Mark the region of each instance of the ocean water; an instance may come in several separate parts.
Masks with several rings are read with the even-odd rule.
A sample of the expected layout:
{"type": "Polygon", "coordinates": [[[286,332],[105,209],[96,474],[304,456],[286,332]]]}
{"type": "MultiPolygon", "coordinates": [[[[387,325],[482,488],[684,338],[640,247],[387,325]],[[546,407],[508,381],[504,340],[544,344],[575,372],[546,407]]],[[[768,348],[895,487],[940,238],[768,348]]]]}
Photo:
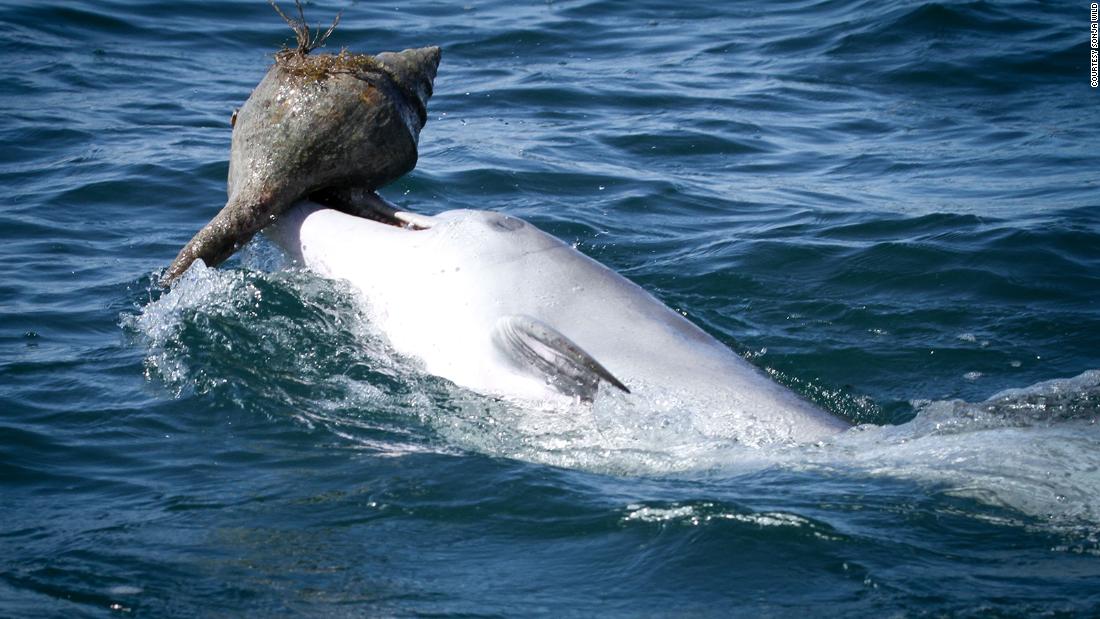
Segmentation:
{"type": "Polygon", "coordinates": [[[831,441],[810,446],[749,445],[710,436],[675,401],[630,408],[609,400],[565,414],[511,407],[455,387],[390,352],[347,287],[295,269],[263,238],[219,269],[196,269],[167,294],[154,282],[182,245],[224,204],[231,115],[292,34],[264,1],[6,0],[0,3],[0,183],[0,617],[479,616],[1092,616],[1100,611],[1100,93],[1089,87],[1088,3],[821,0],[754,2],[573,0],[541,2],[308,2],[306,15],[317,25],[344,11],[329,47],[371,52],[437,43],[444,52],[416,169],[381,192],[411,211],[485,208],[524,217],[634,280],[782,382],[858,426],[831,441]]]}

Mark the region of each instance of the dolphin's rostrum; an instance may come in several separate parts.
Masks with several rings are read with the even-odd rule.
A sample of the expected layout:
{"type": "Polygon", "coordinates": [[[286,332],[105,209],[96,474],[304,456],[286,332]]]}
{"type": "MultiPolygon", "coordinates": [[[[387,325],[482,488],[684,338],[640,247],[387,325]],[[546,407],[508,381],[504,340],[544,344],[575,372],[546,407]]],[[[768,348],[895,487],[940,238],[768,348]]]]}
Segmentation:
{"type": "Polygon", "coordinates": [[[221,211],[185,245],[161,279],[170,284],[198,258],[211,267],[220,264],[296,201],[323,189],[356,187],[371,191],[405,174],[416,165],[419,133],[427,119],[426,105],[430,97],[441,53],[437,46],[382,53],[375,56],[349,53],[308,55],[324,39],[311,41],[304,20],[289,20],[299,36],[299,47],[276,53],[276,61],[236,115],[233,129],[228,180],[228,201],[221,211]]]}

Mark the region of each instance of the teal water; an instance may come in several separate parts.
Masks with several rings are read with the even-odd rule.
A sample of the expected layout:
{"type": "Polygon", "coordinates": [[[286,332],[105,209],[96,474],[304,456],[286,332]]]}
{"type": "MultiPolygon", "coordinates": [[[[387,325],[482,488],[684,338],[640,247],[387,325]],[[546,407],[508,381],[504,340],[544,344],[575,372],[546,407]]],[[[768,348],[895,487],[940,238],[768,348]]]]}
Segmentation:
{"type": "Polygon", "coordinates": [[[511,408],[452,386],[389,352],[346,287],[293,269],[261,238],[219,270],[197,271],[168,295],[152,283],[182,245],[224,202],[231,115],[291,34],[264,2],[0,1],[0,180],[6,190],[0,217],[0,616],[138,616],[1089,616],[1100,613],[1100,162],[1099,92],[1088,87],[1088,3],[811,1],[770,3],[568,1],[435,3],[311,2],[305,8],[315,24],[345,11],[330,45],[368,52],[437,43],[445,50],[416,171],[382,191],[389,199],[420,213],[479,207],[524,217],[629,277],[792,388],[861,426],[825,445],[744,445],[707,436],[688,411],[663,402],[635,411],[607,404],[568,416],[511,408]]]}

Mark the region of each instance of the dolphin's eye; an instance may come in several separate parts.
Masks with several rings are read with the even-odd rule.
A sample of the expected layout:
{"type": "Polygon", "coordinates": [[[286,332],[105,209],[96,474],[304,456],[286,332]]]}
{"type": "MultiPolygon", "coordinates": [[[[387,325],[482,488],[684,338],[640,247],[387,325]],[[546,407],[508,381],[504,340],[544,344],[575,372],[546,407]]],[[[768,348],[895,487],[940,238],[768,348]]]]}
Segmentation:
{"type": "Polygon", "coordinates": [[[500,231],[512,231],[520,229],[524,226],[524,222],[516,218],[504,215],[492,215],[487,218],[487,222],[489,226],[500,231]]]}

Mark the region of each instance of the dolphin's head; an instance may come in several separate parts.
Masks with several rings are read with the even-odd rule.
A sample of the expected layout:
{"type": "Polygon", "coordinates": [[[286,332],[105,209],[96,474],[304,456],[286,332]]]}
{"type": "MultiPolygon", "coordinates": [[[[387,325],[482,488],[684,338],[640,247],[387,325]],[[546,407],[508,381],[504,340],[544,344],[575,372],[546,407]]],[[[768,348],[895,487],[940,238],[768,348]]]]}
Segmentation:
{"type": "Polygon", "coordinates": [[[370,56],[349,53],[309,55],[299,50],[287,50],[277,55],[277,60],[234,118],[226,205],[181,251],[162,279],[169,284],[200,257],[211,267],[223,261],[298,200],[325,188],[356,187],[372,190],[400,177],[416,165],[418,136],[427,119],[426,108],[442,52],[436,46],[370,56]]]}
{"type": "MultiPolygon", "coordinates": [[[[543,251],[552,247],[565,246],[562,242],[518,218],[497,212],[465,209],[449,210],[430,216],[403,210],[373,192],[356,189],[336,189],[313,194],[314,202],[306,202],[286,218],[303,218],[318,210],[340,211],[355,218],[333,218],[354,227],[356,251],[371,264],[390,265],[406,262],[429,265],[453,263],[474,264],[504,263],[526,254],[543,251]]],[[[296,257],[297,240],[284,240],[285,230],[296,230],[302,222],[295,220],[275,233],[276,242],[296,257]]],[[[351,231],[332,231],[336,235],[351,234],[351,231]]]]}

